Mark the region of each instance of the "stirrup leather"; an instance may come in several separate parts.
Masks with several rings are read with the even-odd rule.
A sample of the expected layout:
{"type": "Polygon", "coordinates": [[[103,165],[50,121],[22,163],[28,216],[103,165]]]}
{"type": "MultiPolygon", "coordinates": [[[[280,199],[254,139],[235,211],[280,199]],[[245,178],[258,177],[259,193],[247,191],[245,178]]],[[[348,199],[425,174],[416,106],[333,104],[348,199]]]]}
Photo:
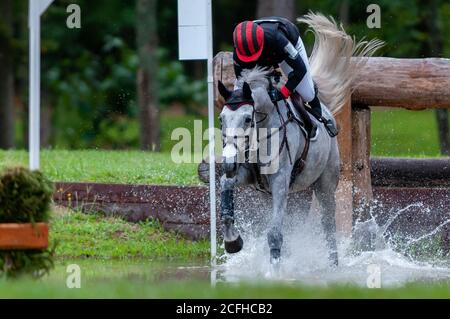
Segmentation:
{"type": "Polygon", "coordinates": [[[335,137],[338,135],[339,131],[331,119],[327,119],[322,116],[318,120],[322,123],[323,123],[330,137],[335,137]]]}

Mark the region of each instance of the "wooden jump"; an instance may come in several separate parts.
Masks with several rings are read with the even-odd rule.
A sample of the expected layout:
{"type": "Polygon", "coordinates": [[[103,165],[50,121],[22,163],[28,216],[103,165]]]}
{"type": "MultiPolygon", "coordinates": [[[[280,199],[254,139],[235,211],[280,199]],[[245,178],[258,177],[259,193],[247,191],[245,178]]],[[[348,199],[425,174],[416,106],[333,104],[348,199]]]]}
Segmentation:
{"type": "Polygon", "coordinates": [[[38,223],[34,224],[28,223],[25,224],[9,223],[0,224],[0,250],[3,250],[44,249],[48,247],[48,225],[45,223],[38,223]]]}
{"type": "MultiPolygon", "coordinates": [[[[341,159],[341,177],[336,195],[337,203],[337,230],[350,235],[355,215],[366,212],[373,198],[371,175],[370,152],[371,139],[370,134],[370,107],[399,107],[414,110],[419,110],[431,108],[450,108],[450,60],[437,58],[415,59],[369,58],[367,64],[357,76],[354,82],[354,92],[348,99],[347,104],[335,115],[340,129],[338,137],[341,159]]],[[[231,89],[235,79],[231,52],[219,52],[214,59],[214,82],[220,80],[231,89]]],[[[224,102],[218,93],[216,84],[215,103],[217,108],[221,109],[224,102]]]]}

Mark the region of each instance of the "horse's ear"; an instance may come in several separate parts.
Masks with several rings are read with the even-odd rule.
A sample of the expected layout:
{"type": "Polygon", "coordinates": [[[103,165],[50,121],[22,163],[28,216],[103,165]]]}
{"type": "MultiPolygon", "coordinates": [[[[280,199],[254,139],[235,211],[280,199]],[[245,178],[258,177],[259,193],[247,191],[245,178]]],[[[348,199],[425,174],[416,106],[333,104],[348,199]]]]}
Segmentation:
{"type": "Polygon", "coordinates": [[[232,92],[227,89],[223,83],[219,80],[218,83],[218,89],[221,96],[226,100],[228,100],[230,97],[232,93],[232,92]]]}
{"type": "Polygon", "coordinates": [[[250,100],[252,99],[252,92],[250,87],[248,83],[246,82],[244,82],[243,87],[243,95],[245,99],[250,100]]]}

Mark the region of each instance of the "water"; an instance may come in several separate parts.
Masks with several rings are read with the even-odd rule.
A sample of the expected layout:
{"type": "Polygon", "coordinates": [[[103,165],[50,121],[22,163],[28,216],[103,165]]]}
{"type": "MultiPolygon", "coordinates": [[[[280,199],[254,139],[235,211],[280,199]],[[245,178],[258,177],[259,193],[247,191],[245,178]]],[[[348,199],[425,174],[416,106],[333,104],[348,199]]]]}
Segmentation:
{"type": "Polygon", "coordinates": [[[423,213],[430,213],[429,209],[420,203],[415,203],[391,213],[388,221],[382,222],[371,213],[371,219],[365,222],[357,222],[353,239],[338,238],[338,251],[340,258],[340,265],[334,268],[327,259],[328,254],[319,218],[316,213],[304,214],[307,216],[290,215],[284,223],[288,226],[284,235],[283,255],[280,273],[277,275],[272,272],[269,262],[269,253],[265,228],[268,220],[257,222],[258,218],[240,213],[245,216],[238,221],[244,241],[244,249],[236,255],[225,254],[219,258],[218,275],[217,280],[227,282],[271,280],[321,286],[333,284],[352,284],[366,287],[369,279],[374,272],[379,271],[381,287],[399,287],[411,282],[435,282],[450,281],[450,261],[448,253],[445,258],[442,251],[428,249],[428,245],[435,246],[441,229],[450,222],[450,218],[429,232],[414,236],[391,233],[389,228],[397,218],[412,208],[420,208],[423,213]],[[425,249],[429,253],[424,256],[414,255],[411,249],[414,245],[425,249]]]}

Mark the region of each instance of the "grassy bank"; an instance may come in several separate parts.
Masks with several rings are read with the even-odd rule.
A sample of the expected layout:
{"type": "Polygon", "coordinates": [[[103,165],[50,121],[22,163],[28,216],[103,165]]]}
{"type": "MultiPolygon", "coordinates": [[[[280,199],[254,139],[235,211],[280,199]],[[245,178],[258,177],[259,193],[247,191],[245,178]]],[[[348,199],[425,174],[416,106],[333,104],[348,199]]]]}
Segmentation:
{"type": "MultiPolygon", "coordinates": [[[[115,151],[93,150],[73,151],[57,150],[43,150],[41,156],[42,171],[50,178],[55,181],[152,184],[193,185],[200,185],[197,175],[197,164],[175,164],[172,160],[169,152],[155,153],[136,151],[115,151]]],[[[437,132],[433,111],[411,111],[391,109],[385,111],[372,111],[372,155],[379,156],[434,157],[439,156],[437,132]]],[[[0,151],[0,169],[13,165],[28,165],[28,154],[24,151],[0,151]]],[[[185,125],[192,130],[194,120],[188,118],[186,123],[179,119],[171,124],[170,129],[165,128],[165,140],[172,128],[185,125]]]]}
{"type": "MultiPolygon", "coordinates": [[[[92,182],[138,184],[193,185],[200,185],[197,175],[197,164],[176,164],[172,162],[170,153],[149,153],[138,151],[109,151],[91,150],[75,151],[53,150],[43,150],[41,154],[41,168],[45,175],[54,181],[79,182],[92,182]]],[[[28,165],[28,154],[24,151],[0,151],[0,168],[16,165],[28,165]]]]}
{"type": "Polygon", "coordinates": [[[175,233],[165,231],[157,221],[153,220],[137,223],[130,223],[116,217],[105,217],[99,214],[85,214],[64,209],[56,209],[50,225],[51,242],[56,244],[56,256],[61,259],[74,258],[119,259],[142,258],[147,259],[172,259],[176,258],[189,259],[207,258],[209,253],[209,243],[205,241],[190,241],[175,233]]]}

